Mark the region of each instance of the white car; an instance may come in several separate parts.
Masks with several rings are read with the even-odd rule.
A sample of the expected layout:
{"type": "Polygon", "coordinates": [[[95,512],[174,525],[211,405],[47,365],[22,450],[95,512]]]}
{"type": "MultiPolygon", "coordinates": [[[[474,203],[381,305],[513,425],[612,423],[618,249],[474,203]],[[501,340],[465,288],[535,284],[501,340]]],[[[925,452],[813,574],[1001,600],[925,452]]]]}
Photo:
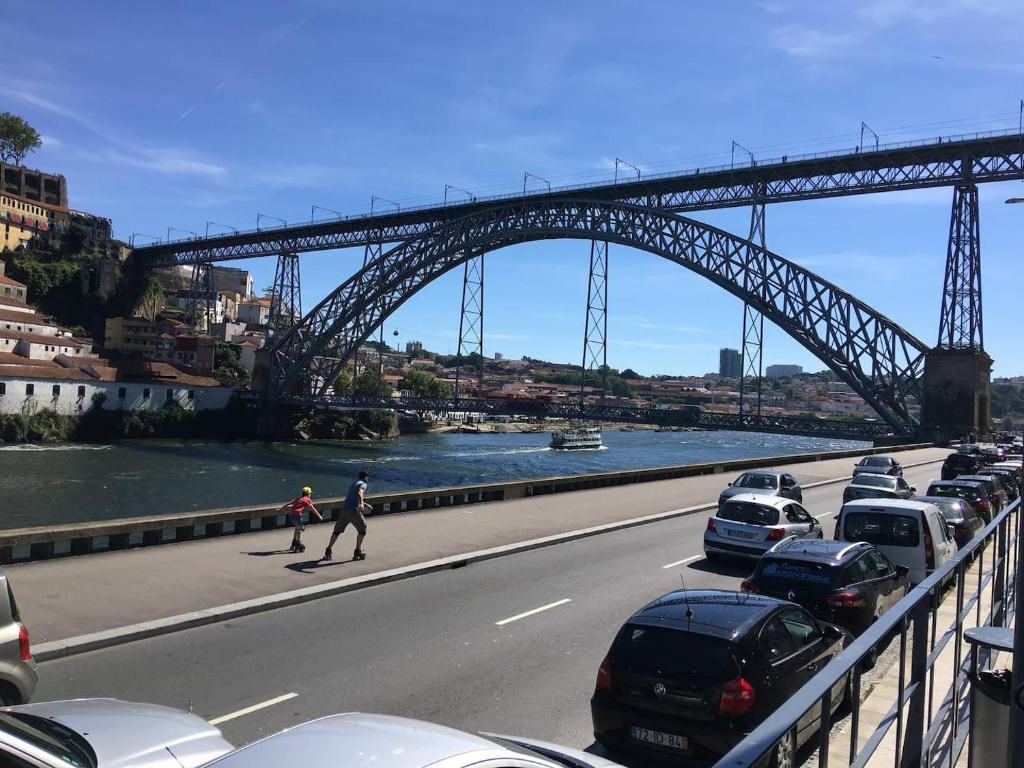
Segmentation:
{"type": "Polygon", "coordinates": [[[39,703],[3,708],[0,712],[0,766],[50,768],[196,768],[234,749],[217,728],[195,715],[167,707],[108,699],[79,699],[39,703]]]}
{"type": "Polygon", "coordinates": [[[466,768],[473,766],[528,768],[564,768],[568,765],[580,768],[622,768],[604,758],[566,747],[512,737],[472,734],[432,723],[387,715],[360,713],[346,713],[328,716],[285,730],[237,750],[212,762],[207,768],[282,768],[286,766],[377,766],[381,768],[466,768]]]}

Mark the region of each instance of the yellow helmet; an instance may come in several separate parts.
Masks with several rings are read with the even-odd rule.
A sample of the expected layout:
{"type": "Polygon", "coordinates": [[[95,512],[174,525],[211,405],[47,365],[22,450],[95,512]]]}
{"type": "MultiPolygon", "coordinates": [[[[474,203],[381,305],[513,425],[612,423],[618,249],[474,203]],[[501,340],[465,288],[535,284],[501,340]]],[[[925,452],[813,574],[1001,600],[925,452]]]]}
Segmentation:
{"type": "Polygon", "coordinates": [[[307,486],[302,488],[302,495],[307,496],[311,496],[313,490],[309,487],[307,486]]]}

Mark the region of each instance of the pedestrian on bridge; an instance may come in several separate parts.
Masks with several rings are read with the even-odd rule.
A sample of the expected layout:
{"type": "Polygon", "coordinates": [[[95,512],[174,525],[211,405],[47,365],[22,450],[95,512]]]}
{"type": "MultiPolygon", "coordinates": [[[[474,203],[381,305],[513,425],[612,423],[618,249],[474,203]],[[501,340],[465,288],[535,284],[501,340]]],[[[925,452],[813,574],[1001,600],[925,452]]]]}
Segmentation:
{"type": "Polygon", "coordinates": [[[320,521],[324,519],[312,503],[311,498],[312,489],[308,487],[303,487],[299,496],[279,507],[278,512],[287,511],[289,519],[294,528],[290,552],[305,552],[305,547],[301,542],[301,535],[305,528],[303,516],[306,509],[320,521]]]}
{"type": "Polygon", "coordinates": [[[351,522],[357,533],[356,544],[352,560],[365,560],[366,555],[362,548],[362,543],[366,534],[367,527],[364,515],[372,512],[372,506],[365,501],[365,496],[369,474],[365,471],[361,471],[357,480],[350,485],[343,507],[337,511],[337,518],[333,532],[324,554],[323,560],[332,561],[332,549],[338,538],[351,522]]]}

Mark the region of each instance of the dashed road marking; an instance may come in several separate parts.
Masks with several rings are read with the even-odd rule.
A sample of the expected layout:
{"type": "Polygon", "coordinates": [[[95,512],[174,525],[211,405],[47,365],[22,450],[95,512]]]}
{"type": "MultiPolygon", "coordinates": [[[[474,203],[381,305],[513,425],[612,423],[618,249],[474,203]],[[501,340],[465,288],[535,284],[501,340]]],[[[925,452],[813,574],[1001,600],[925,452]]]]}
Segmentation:
{"type": "Polygon", "coordinates": [[[496,626],[503,626],[510,623],[571,602],[571,599],[565,598],[534,609],[496,622],[496,626]]]}
{"type": "Polygon", "coordinates": [[[687,558],[664,565],[661,569],[668,569],[689,563],[699,559],[703,557],[703,555],[699,554],[687,558]]]}
{"type": "Polygon", "coordinates": [[[212,725],[218,725],[240,717],[245,716],[280,703],[296,698],[299,694],[292,692],[264,701],[208,721],[212,725]]]}

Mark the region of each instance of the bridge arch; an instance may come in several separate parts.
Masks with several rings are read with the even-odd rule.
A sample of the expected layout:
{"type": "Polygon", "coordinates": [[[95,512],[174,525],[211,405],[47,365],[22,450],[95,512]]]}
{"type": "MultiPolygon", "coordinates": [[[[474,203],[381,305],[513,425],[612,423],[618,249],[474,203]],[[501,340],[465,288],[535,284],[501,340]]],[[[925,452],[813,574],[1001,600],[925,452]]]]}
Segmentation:
{"type": "Polygon", "coordinates": [[[274,348],[267,390],[272,399],[322,394],[365,339],[397,308],[431,282],[474,256],[523,242],[557,238],[596,239],[636,248],[662,257],[699,274],[749,304],[808,349],[869,403],[885,421],[904,433],[916,426],[907,406],[907,395],[919,395],[927,345],[844,290],[806,269],[751,242],[704,223],[653,208],[599,200],[564,199],[523,201],[492,207],[459,219],[443,222],[431,230],[394,246],[342,283],[283,337],[274,348]]]}

